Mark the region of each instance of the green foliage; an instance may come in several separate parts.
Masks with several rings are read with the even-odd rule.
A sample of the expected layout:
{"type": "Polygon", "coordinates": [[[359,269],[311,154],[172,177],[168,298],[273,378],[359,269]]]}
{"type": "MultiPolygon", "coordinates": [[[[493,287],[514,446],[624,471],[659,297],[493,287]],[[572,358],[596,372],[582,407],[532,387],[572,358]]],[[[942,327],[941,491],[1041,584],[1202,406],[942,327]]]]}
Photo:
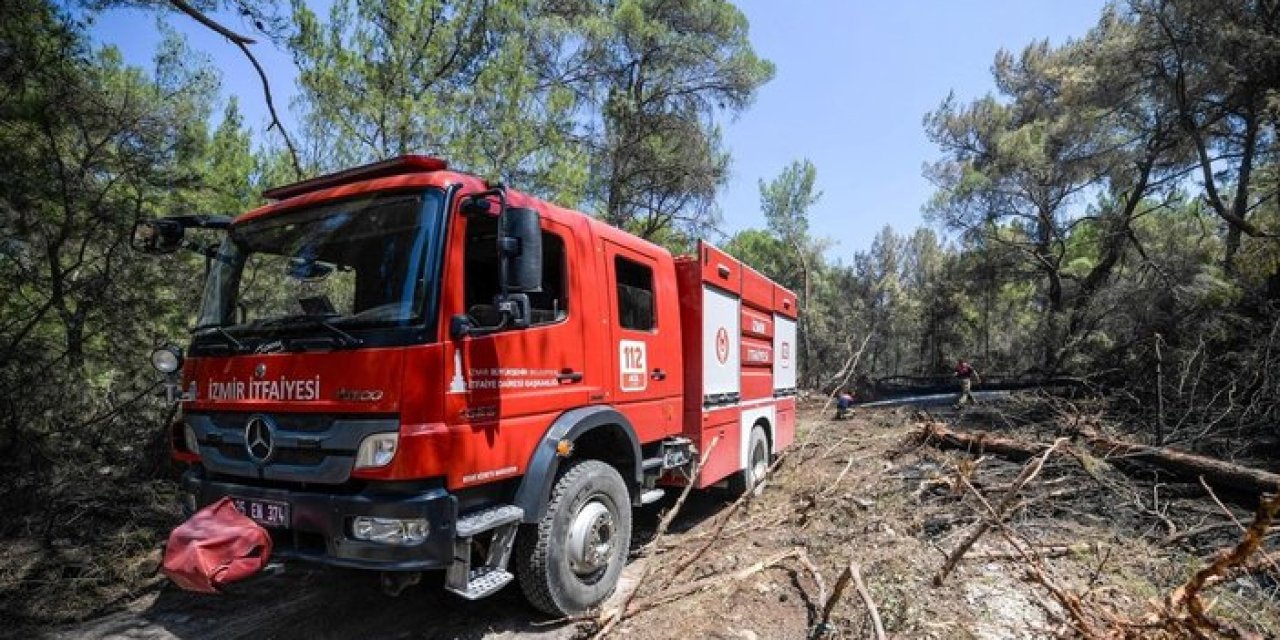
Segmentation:
{"type": "Polygon", "coordinates": [[[717,119],[722,114],[735,114],[749,105],[757,88],[773,76],[773,66],[756,55],[748,40],[748,21],[733,4],[720,0],[614,0],[574,3],[566,12],[578,38],[570,49],[564,69],[580,80],[581,92],[590,108],[583,137],[591,150],[589,202],[610,223],[649,238],[668,226],[697,238],[715,223],[714,196],[727,178],[728,154],[723,151],[717,119]]]}
{"type": "Polygon", "coordinates": [[[541,14],[535,3],[518,0],[495,2],[450,2],[439,0],[341,0],[333,4],[325,22],[300,1],[292,5],[298,29],[289,42],[300,71],[301,107],[306,121],[312,171],[325,171],[408,153],[435,153],[464,169],[519,185],[573,207],[581,200],[586,176],[584,151],[574,143],[574,118],[577,102],[571,87],[548,81],[547,58],[568,37],[561,23],[541,14]]]}
{"type": "MultiPolygon", "coordinates": [[[[191,311],[200,273],[198,263],[159,264],[130,253],[127,244],[134,221],[143,217],[226,206],[240,210],[248,196],[242,184],[247,134],[239,129],[238,116],[229,116],[212,138],[206,126],[217,90],[217,75],[170,32],[158,51],[154,76],[124,65],[114,48],[92,49],[75,21],[39,0],[21,0],[0,7],[0,164],[22,169],[0,173],[0,318],[0,449],[6,468],[59,467],[64,461],[116,470],[153,471],[159,459],[153,446],[163,442],[163,410],[149,394],[154,382],[145,357],[154,342],[180,334],[191,311]]],[[[22,500],[57,500],[39,488],[10,496],[22,500]]],[[[5,473],[20,485],[27,476],[5,473]]]]}

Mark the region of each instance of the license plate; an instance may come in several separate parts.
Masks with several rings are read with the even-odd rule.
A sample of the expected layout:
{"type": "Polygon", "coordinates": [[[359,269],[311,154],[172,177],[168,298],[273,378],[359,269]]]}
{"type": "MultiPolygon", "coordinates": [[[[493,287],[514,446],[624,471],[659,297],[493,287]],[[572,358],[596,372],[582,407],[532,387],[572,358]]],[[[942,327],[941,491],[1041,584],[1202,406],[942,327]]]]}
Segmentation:
{"type": "Polygon", "coordinates": [[[286,503],[232,497],[233,502],[236,509],[253,520],[265,526],[276,527],[288,527],[290,523],[290,506],[286,503]]]}

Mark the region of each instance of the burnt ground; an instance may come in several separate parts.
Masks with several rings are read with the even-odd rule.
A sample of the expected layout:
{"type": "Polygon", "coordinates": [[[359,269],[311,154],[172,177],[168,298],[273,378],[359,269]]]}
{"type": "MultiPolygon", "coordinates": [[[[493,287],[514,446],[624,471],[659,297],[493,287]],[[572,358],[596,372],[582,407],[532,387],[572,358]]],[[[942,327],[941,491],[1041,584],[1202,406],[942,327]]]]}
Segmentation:
{"type": "MultiPolygon", "coordinates": [[[[872,637],[868,610],[851,585],[836,602],[827,625],[820,627],[824,598],[849,562],[856,562],[888,635],[901,638],[1026,638],[1079,636],[1049,585],[1073,597],[1096,626],[1149,637],[1177,637],[1159,626],[1140,626],[1163,596],[1181,584],[1217,550],[1235,544],[1240,531],[1200,485],[1177,482],[1155,473],[1121,473],[1106,461],[1080,456],[1055,456],[1020,494],[1010,527],[1043,564],[1042,580],[1031,578],[1025,561],[994,531],[982,536],[940,588],[931,584],[946,555],[979,522],[978,502],[962,488],[961,476],[996,503],[1022,467],[995,457],[935,450],[915,436],[919,422],[936,418],[1042,443],[1054,440],[1056,417],[1012,406],[989,404],[959,416],[898,408],[860,409],[850,421],[833,422],[806,410],[796,446],[783,458],[763,495],[733,509],[731,498],[717,493],[692,494],[667,534],[646,557],[633,559],[623,577],[629,587],[648,570],[631,606],[635,611],[612,630],[612,637],[646,639],[681,637],[743,638],[872,637]]],[[[590,638],[593,622],[549,623],[525,603],[514,585],[487,601],[467,602],[440,591],[441,575],[430,575],[395,599],[379,592],[376,575],[298,565],[220,596],[188,595],[152,576],[139,582],[143,595],[129,599],[117,594],[116,611],[71,624],[41,625],[45,636],[60,638],[289,638],[590,638]]],[[[1212,614],[1245,632],[1280,638],[1280,608],[1275,567],[1264,564],[1258,571],[1240,573],[1208,593],[1212,614]]],[[[637,514],[634,556],[653,538],[660,514],[676,501],[670,496],[637,514]]],[[[153,576],[159,551],[142,549],[130,559],[139,575],[153,576]]],[[[3,566],[13,567],[21,549],[6,541],[3,566]]],[[[1225,504],[1245,526],[1252,518],[1249,507],[1225,504]]],[[[0,633],[28,636],[35,628],[9,626],[0,633]]],[[[56,614],[57,601],[43,604],[56,614]]]]}

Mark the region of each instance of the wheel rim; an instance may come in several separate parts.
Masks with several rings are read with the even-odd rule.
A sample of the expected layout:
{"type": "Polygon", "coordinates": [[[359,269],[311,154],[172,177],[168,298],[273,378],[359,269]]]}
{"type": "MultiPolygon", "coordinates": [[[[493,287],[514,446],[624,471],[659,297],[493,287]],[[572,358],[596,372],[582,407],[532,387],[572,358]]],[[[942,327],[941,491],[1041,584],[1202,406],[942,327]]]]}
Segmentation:
{"type": "Polygon", "coordinates": [[[575,516],[570,526],[566,544],[566,553],[571,569],[579,576],[590,576],[607,567],[613,552],[616,532],[615,517],[610,507],[598,499],[593,498],[584,504],[575,516]]]}

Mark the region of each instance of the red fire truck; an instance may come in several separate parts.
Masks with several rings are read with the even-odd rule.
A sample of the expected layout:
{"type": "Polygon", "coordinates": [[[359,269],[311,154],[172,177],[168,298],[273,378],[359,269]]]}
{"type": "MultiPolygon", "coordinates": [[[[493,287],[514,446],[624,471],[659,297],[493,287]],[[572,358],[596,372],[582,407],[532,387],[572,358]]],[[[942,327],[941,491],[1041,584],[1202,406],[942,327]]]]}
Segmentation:
{"type": "Polygon", "coordinates": [[[700,242],[694,255],[685,258],[581,214],[454,170],[435,157],[407,156],[268,190],[269,204],[237,217],[181,216],[139,222],[133,246],[151,254],[190,248],[204,254],[209,268],[201,307],[187,351],[169,345],[151,354],[183,414],[173,427],[173,458],[189,465],[181,484],[187,512],[226,497],[271,532],[276,556],[382,571],[384,587],[395,594],[429,570],[443,570],[445,589],[471,600],[490,595],[516,578],[531,604],[552,615],[575,614],[599,605],[614,589],[629,550],[633,508],[660,499],[666,486],[730,484],[737,492],[752,489],[774,455],[794,440],[796,296],[713,246],[700,242]],[[215,229],[226,235],[203,243],[191,229],[215,229]],[[715,440],[711,455],[694,476],[696,458],[715,440]]]}

